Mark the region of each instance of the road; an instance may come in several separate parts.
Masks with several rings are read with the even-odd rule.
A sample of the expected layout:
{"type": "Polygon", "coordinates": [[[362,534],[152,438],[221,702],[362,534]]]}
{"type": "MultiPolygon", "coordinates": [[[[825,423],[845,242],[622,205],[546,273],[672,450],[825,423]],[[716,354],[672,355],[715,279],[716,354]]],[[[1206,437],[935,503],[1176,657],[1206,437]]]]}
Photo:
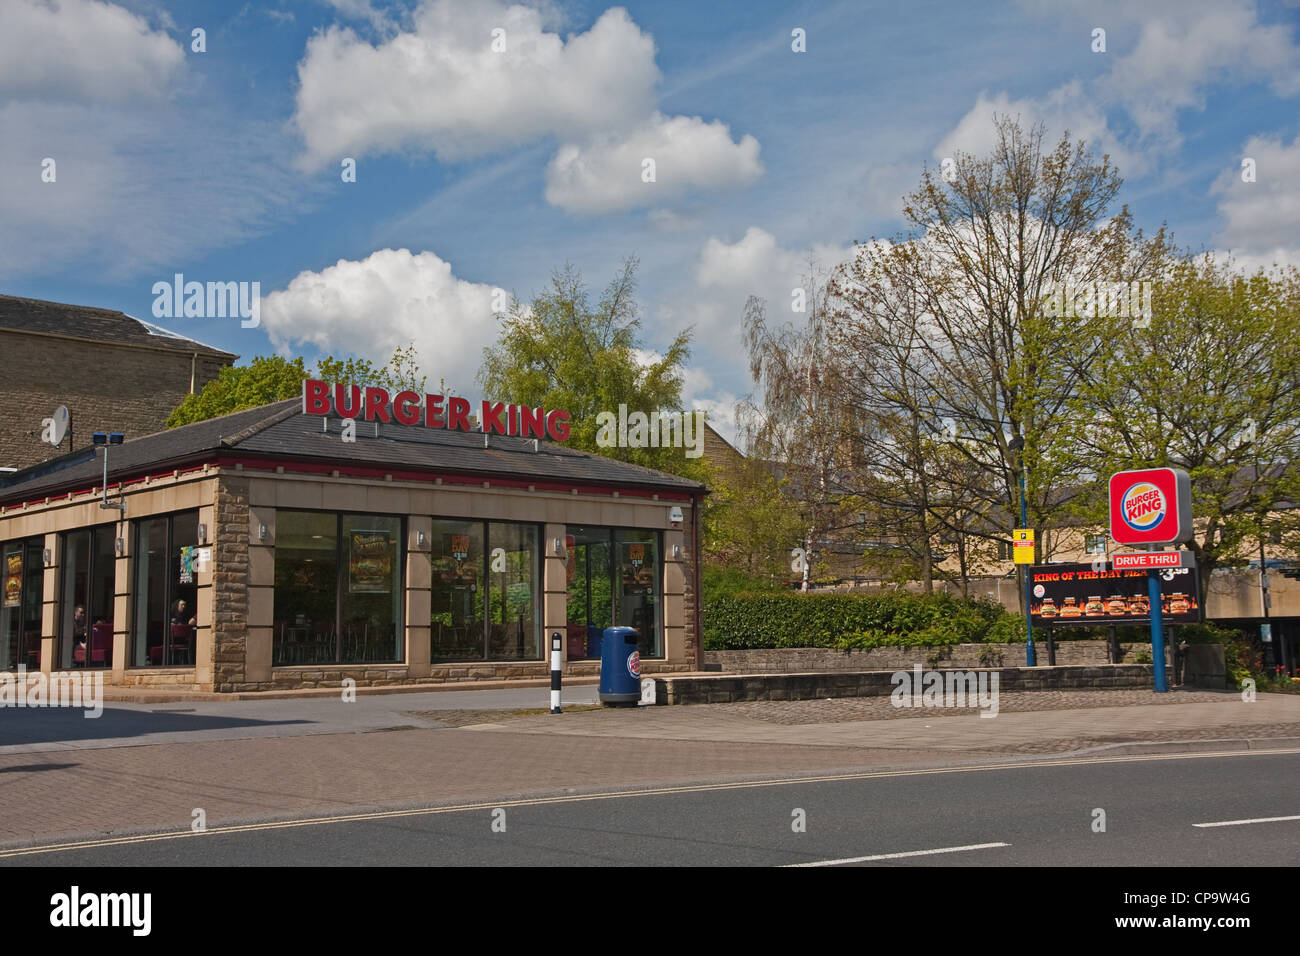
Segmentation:
{"type": "Polygon", "coordinates": [[[927,866],[1297,866],[1300,857],[1300,750],[1223,755],[1189,754],[1102,759],[1059,759],[1025,765],[891,771],[735,784],[713,784],[421,809],[409,808],[229,827],[196,834],[186,830],[72,843],[60,849],[37,846],[0,851],[3,866],[56,866],[537,865],[766,866],[806,865],[927,866]],[[1104,811],[1104,832],[1098,832],[1099,811],[1104,811]]]}

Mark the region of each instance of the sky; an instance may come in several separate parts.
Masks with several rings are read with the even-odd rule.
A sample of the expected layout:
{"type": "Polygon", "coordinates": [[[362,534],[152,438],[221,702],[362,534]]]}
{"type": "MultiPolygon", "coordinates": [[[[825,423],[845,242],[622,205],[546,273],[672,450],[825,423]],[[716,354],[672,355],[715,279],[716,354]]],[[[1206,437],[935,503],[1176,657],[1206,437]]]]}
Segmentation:
{"type": "Polygon", "coordinates": [[[689,2],[509,4],[492,0],[271,0],[261,3],[134,0],[0,0],[0,293],[115,309],[239,355],[354,355],[380,362],[413,342],[427,378],[474,398],[482,349],[497,341],[501,292],[525,302],[546,289],[554,270],[572,264],[597,298],[628,256],[638,257],[642,345],[651,352],[694,329],[683,398],[730,437],[736,402],[752,392],[740,330],[746,298],[760,295],[783,321],[802,276],[846,259],[854,242],[901,234],[903,196],[956,151],[981,154],[991,145],[995,112],[1045,124],[1048,144],[1067,132],[1110,157],[1126,180],[1118,198],[1148,233],[1165,224],[1184,248],[1232,253],[1243,268],[1300,262],[1300,0],[1203,0],[848,3],[689,2]],[[188,281],[260,284],[258,325],[234,316],[162,316],[157,285],[180,274],[188,281]]]}

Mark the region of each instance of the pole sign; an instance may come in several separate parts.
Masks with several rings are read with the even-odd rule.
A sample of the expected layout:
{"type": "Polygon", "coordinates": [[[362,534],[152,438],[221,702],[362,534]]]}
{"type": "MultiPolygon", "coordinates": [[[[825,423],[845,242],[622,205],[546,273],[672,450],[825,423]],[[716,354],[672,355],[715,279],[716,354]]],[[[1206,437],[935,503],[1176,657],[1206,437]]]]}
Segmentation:
{"type": "Polygon", "coordinates": [[[1132,546],[1172,544],[1191,540],[1193,533],[1190,478],[1184,470],[1170,468],[1154,468],[1116,473],[1109,480],[1110,537],[1118,544],[1132,546]]]}
{"type": "Polygon", "coordinates": [[[1015,564],[1021,564],[1034,565],[1035,540],[1033,529],[1013,529],[1013,559],[1015,564]]]}

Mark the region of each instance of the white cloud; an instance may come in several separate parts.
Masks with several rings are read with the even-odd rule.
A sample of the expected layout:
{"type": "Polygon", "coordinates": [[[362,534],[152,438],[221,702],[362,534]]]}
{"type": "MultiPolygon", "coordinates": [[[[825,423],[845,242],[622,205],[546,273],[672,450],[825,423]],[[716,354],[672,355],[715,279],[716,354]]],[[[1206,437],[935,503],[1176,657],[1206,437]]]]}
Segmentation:
{"type": "Polygon", "coordinates": [[[1215,240],[1225,247],[1252,254],[1272,254],[1275,250],[1300,247],[1295,224],[1300,221],[1300,136],[1294,136],[1289,146],[1279,138],[1254,136],[1241,147],[1241,157],[1254,160],[1254,182],[1242,181],[1242,168],[1226,169],[1215,181],[1210,193],[1219,197],[1218,209],[1226,224],[1215,240]]]}
{"type": "Polygon", "coordinates": [[[739,143],[733,142],[728,125],[718,121],[706,124],[701,117],[666,117],[656,112],[647,123],[628,134],[599,134],[585,145],[565,144],[547,166],[546,200],[551,204],[575,213],[601,213],[660,204],[696,189],[734,188],[751,184],[763,174],[758,142],[752,135],[744,135],[739,143]],[[646,160],[653,160],[654,181],[646,182],[643,176],[646,160]]]}
{"type": "Polygon", "coordinates": [[[22,98],[100,102],[124,102],[139,98],[154,99],[163,97],[186,56],[181,46],[163,31],[151,29],[145,20],[120,6],[95,0],[5,0],[0,5],[0,100],[22,98]]]}
{"type": "Polygon", "coordinates": [[[354,354],[383,364],[397,348],[413,342],[431,383],[443,378],[461,390],[472,388],[471,378],[482,360],[482,349],[497,341],[497,320],[491,309],[493,287],[456,278],[450,264],[429,251],[413,254],[407,249],[382,249],[359,261],[341,260],[319,272],[304,271],[290,281],[285,289],[264,296],[261,309],[262,323],[277,350],[288,351],[299,344],[310,344],[320,350],[354,354]]]}
{"type": "Polygon", "coordinates": [[[305,142],[304,166],[313,169],[339,157],[408,150],[431,151],[444,160],[459,160],[552,135],[568,140],[598,129],[623,129],[651,113],[660,76],[654,61],[654,41],[640,30],[622,7],[606,10],[589,30],[566,39],[544,29],[543,13],[523,6],[508,6],[495,0],[473,4],[428,0],[413,13],[413,29],[373,46],[349,29],[334,26],[312,37],[298,69],[300,83],[295,120],[305,142]],[[493,52],[494,29],[504,30],[505,52],[493,52]]]}
{"type": "Polygon", "coordinates": [[[1038,122],[1045,124],[1044,149],[1050,149],[1068,129],[1072,141],[1084,139],[1099,159],[1103,153],[1109,154],[1112,162],[1124,176],[1140,174],[1148,169],[1149,163],[1140,153],[1127,149],[1111,129],[1094,96],[1087,92],[1079,80],[1073,80],[1039,98],[1012,99],[1004,91],[992,96],[981,90],[975,104],[935,149],[933,155],[940,162],[960,151],[984,158],[991,153],[996,142],[995,114],[1019,118],[1025,131],[1038,122]]]}

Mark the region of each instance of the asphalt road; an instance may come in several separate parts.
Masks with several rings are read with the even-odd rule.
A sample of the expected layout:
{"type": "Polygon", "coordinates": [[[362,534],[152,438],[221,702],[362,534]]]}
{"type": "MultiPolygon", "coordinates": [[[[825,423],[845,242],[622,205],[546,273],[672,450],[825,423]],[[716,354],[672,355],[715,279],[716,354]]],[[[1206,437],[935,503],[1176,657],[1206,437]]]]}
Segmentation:
{"type": "Polygon", "coordinates": [[[798,864],[889,866],[1294,866],[1300,863],[1300,753],[1260,753],[1227,756],[1173,755],[1097,761],[1064,760],[1025,766],[897,772],[760,784],[701,786],[671,790],[567,797],[491,806],[396,810],[364,816],[252,825],[209,832],[120,838],[101,845],[76,844],[57,850],[34,847],[0,852],[0,863],[9,866],[223,866],[366,865],[381,866],[540,865],[779,866],[798,864]],[[1097,809],[1105,812],[1105,832],[1095,832],[1097,809]],[[796,833],[797,811],[802,811],[806,830],[796,833]],[[1243,820],[1268,821],[1213,826],[1243,820]]]}

